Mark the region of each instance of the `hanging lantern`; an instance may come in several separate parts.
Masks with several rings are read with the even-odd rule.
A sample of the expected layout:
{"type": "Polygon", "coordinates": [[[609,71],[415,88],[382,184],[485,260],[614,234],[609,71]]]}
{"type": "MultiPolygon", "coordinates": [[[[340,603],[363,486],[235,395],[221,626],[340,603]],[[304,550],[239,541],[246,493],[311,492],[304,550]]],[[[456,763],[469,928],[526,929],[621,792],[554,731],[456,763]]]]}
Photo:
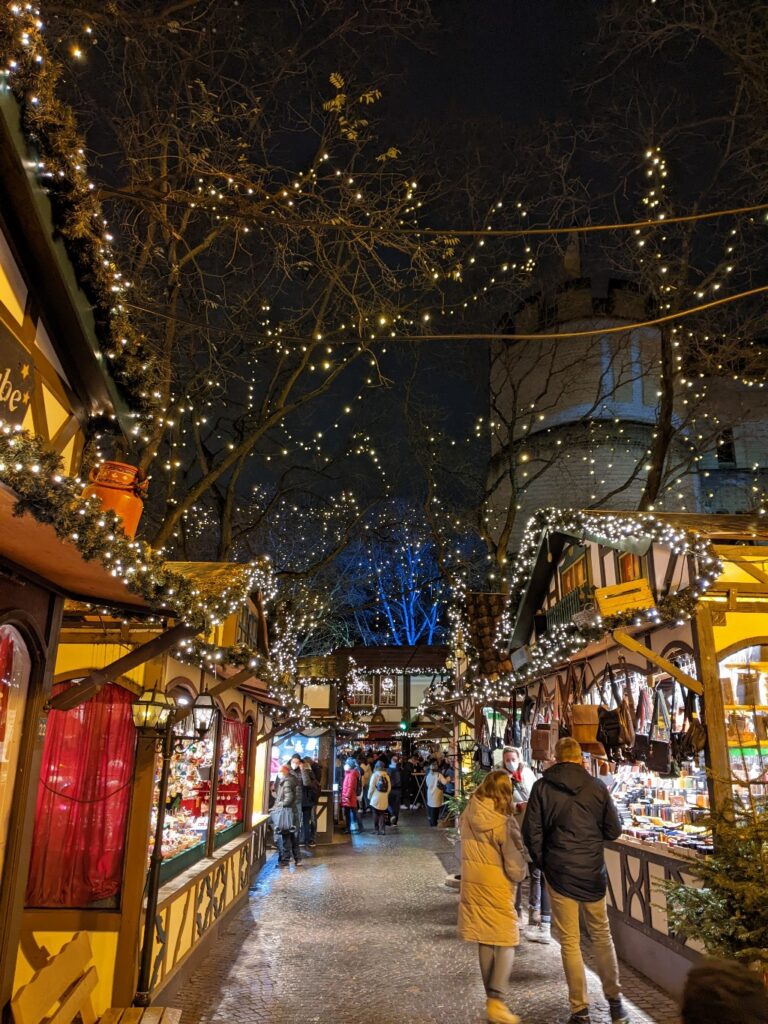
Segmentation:
{"type": "Polygon", "coordinates": [[[135,727],[141,731],[152,732],[158,732],[165,729],[175,705],[173,701],[162,691],[153,688],[152,690],[144,691],[132,705],[132,714],[135,727]]]}
{"type": "Polygon", "coordinates": [[[195,731],[201,739],[211,728],[216,711],[216,706],[214,701],[210,694],[206,693],[201,693],[195,699],[192,706],[192,715],[195,731]]]}

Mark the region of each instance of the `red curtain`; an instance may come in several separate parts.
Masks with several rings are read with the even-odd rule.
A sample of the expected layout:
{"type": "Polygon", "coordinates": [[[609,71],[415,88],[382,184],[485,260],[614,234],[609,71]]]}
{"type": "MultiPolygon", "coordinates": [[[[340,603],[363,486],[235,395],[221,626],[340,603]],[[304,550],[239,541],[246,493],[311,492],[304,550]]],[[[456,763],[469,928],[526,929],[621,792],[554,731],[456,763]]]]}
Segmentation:
{"type": "Polygon", "coordinates": [[[107,900],[115,904],[120,892],[127,825],[135,760],[136,736],[131,707],[135,695],[114,684],[107,684],[94,698],[69,712],[53,711],[48,716],[37,801],[31,861],[26,896],[27,907],[83,907],[107,900]]]}

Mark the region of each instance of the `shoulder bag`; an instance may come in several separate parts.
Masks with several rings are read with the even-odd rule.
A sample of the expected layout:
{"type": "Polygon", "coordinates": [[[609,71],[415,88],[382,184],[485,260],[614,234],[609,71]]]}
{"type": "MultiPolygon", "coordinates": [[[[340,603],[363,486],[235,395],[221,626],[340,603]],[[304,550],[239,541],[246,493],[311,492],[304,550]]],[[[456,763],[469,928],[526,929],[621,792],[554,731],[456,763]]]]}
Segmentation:
{"type": "MultiPolygon", "coordinates": [[[[549,761],[554,760],[556,744],[559,738],[559,726],[552,715],[548,715],[550,722],[535,722],[531,737],[531,757],[533,761],[549,761]]],[[[537,707],[540,714],[544,701],[544,685],[542,681],[539,688],[539,694],[537,700],[537,707]]]]}
{"type": "Polygon", "coordinates": [[[671,722],[666,700],[659,686],[657,686],[655,693],[653,714],[649,736],[649,752],[646,761],[647,766],[650,770],[662,775],[670,774],[672,767],[671,734],[671,722]]]}
{"type": "Polygon", "coordinates": [[[598,743],[599,713],[598,705],[582,703],[589,690],[584,686],[588,662],[585,662],[578,682],[574,689],[574,702],[570,708],[571,726],[571,736],[582,745],[590,745],[598,743]]]}

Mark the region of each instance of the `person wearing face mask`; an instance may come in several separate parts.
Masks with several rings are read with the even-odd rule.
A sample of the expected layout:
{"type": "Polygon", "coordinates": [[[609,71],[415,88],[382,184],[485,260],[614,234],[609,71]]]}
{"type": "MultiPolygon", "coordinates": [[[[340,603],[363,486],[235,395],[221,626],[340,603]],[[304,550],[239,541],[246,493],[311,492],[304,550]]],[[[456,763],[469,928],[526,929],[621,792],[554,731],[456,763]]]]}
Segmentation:
{"type": "MultiPolygon", "coordinates": [[[[543,944],[551,943],[551,909],[549,895],[540,869],[532,866],[529,872],[529,894],[528,927],[524,932],[526,940],[543,944]]],[[[520,748],[506,745],[503,749],[503,766],[508,775],[513,786],[515,810],[521,821],[526,808],[531,789],[536,781],[535,772],[524,762],[520,748]]],[[[516,901],[516,912],[522,917],[522,884],[518,886],[516,901]]]]}

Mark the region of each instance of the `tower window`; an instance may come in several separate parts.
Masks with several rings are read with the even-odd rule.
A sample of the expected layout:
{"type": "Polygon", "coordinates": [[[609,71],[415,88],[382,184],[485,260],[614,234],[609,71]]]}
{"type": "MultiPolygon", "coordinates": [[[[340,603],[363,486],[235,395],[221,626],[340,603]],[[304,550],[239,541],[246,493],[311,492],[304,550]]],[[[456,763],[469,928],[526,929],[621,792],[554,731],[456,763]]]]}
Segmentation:
{"type": "Polygon", "coordinates": [[[723,430],[718,440],[717,455],[717,462],[722,465],[736,465],[735,446],[733,432],[730,428],[723,430]]]}

